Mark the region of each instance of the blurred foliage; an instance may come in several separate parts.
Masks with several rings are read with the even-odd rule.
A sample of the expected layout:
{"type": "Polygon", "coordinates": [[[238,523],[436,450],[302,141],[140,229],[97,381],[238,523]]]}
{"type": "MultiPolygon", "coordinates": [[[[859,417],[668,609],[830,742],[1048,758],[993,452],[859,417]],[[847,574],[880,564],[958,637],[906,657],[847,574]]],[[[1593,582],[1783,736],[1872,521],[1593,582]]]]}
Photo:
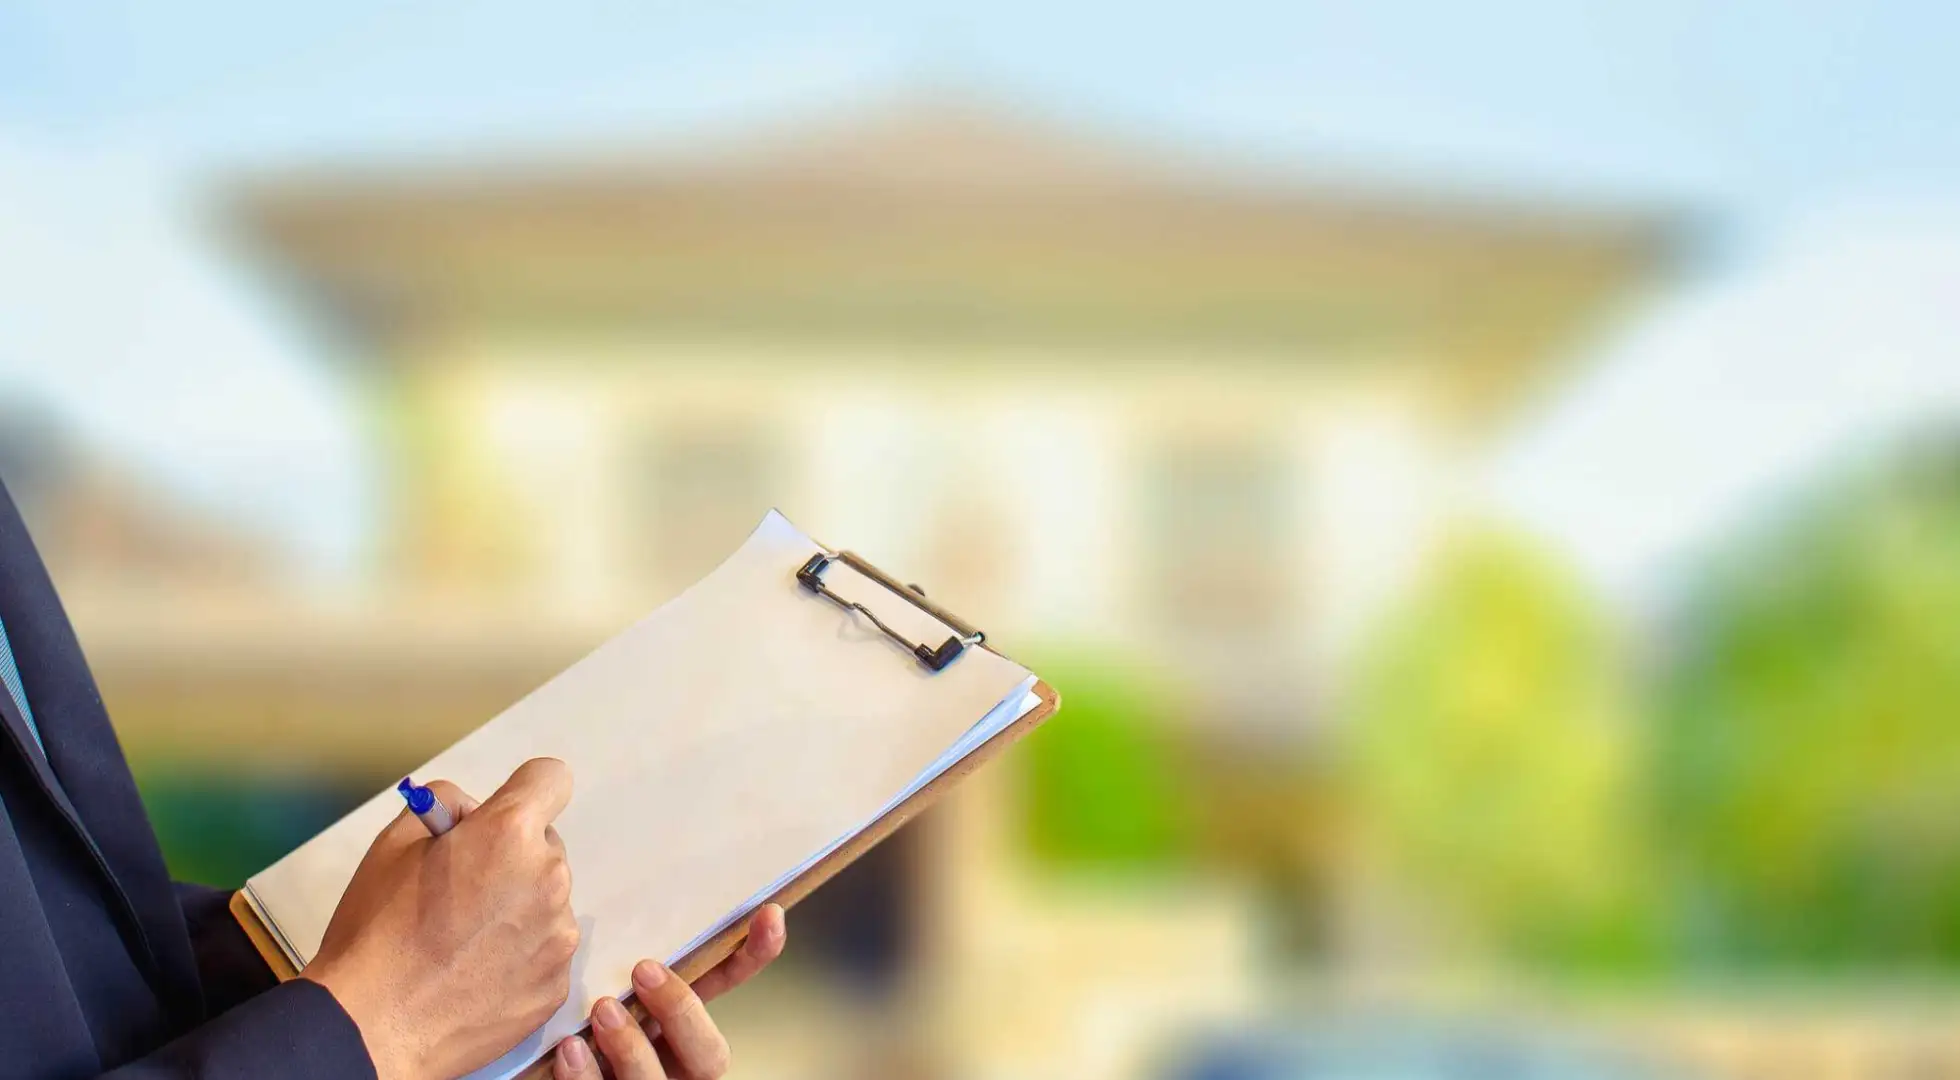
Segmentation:
{"type": "Polygon", "coordinates": [[[1554,571],[1546,554],[1500,534],[1465,534],[1445,546],[1409,604],[1364,655],[1345,717],[1348,789],[1364,849],[1418,901],[1420,915],[1445,927],[1447,936],[1521,957],[1588,966],[1625,963],[1642,940],[1642,867],[1632,770],[1636,766],[1631,688],[1620,666],[1620,645],[1574,583],[1554,571]]]}
{"type": "Polygon", "coordinates": [[[1494,533],[1467,536],[1450,545],[1357,671],[1345,724],[1347,789],[1366,850],[1433,916],[1468,941],[1572,971],[1662,962],[1681,972],[1776,973],[1950,971],[1960,964],[1960,547],[1960,444],[1918,445],[1836,483],[1727,551],[1694,580],[1645,681],[1635,685],[1620,668],[1629,651],[1545,554],[1494,533]]]}
{"type": "Polygon", "coordinates": [[[1194,796],[1173,738],[1178,705],[1169,690],[1150,677],[1148,666],[1107,656],[1063,653],[1032,658],[1031,664],[1062,696],[1066,721],[1044,725],[1027,739],[1019,755],[1029,846],[1036,859],[1048,864],[1118,872],[1166,869],[1190,860],[1193,844],[1194,796]]]}
{"type": "Polygon", "coordinates": [[[1652,778],[1657,825],[1667,839],[1685,953],[1724,966],[1825,969],[1880,965],[1893,969],[1960,964],[1960,444],[1918,447],[1853,478],[1769,532],[1741,545],[1709,572],[1681,623],[1688,634],[1668,660],[1656,723],[1652,778]]]}
{"type": "Polygon", "coordinates": [[[228,888],[236,887],[347,813],[372,793],[373,786],[362,786],[358,779],[244,777],[202,769],[144,769],[138,777],[140,791],[173,878],[228,888]]]}

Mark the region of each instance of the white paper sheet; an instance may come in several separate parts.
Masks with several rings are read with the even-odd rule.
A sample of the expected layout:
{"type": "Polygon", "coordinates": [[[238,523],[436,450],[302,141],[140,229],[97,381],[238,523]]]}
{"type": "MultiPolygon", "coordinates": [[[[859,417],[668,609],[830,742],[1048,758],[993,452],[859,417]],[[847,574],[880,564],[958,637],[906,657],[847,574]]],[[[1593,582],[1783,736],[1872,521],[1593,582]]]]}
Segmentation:
{"type": "MultiPolygon", "coordinates": [[[[680,959],[1033,707],[1032,676],[1017,664],[976,648],[939,673],[929,672],[861,619],[798,587],[793,572],[821,548],[773,511],[740,549],[712,574],[414,772],[418,780],[443,777],[484,798],[530,756],[560,756],[574,773],[574,798],[557,823],[574,870],[573,906],[583,932],[570,1000],[541,1030],[472,1080],[499,1080],[516,1074],[565,1036],[580,1030],[596,999],[628,993],[631,966],[642,958],[680,959]]],[[[316,952],[333,909],[371,839],[400,809],[399,797],[386,790],[248,883],[247,898],[301,966],[316,952]]],[[[945,627],[839,563],[826,571],[826,583],[848,599],[861,599],[912,640],[939,640],[945,627]]]]}
{"type": "Polygon", "coordinates": [[[1031,690],[1034,679],[1031,675],[1023,685],[1025,692],[1018,698],[1011,697],[992,711],[952,748],[879,811],[764,887],[716,926],[708,928],[666,961],[671,964],[680,960],[737,921],[748,916],[783,888],[836,851],[858,834],[911,797],[1001,731],[1033,710],[1041,701],[1031,690]]]}

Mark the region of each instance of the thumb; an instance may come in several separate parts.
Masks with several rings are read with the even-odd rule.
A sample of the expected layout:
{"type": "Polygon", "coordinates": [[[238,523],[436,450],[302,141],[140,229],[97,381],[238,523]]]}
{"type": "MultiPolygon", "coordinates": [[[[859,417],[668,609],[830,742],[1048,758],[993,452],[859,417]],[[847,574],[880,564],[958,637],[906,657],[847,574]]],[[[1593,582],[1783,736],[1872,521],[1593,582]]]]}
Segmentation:
{"type": "Polygon", "coordinates": [[[570,769],[563,761],[553,758],[535,758],[518,767],[504,784],[483,803],[481,811],[518,815],[541,828],[548,825],[558,817],[570,800],[572,792],[572,778],[570,769]]]}

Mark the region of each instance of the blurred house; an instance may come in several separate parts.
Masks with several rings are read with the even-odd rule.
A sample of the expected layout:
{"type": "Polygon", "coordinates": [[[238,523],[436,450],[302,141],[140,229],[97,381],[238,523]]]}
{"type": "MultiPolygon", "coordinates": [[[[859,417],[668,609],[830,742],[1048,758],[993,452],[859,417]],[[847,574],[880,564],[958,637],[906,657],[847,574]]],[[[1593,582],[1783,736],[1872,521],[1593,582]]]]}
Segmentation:
{"type": "MultiPolygon", "coordinates": [[[[268,177],[235,193],[234,219],[304,312],[336,342],[373,434],[384,506],[367,587],[331,606],[247,605],[163,635],[103,615],[104,685],[138,760],[221,746],[232,762],[296,759],[370,779],[427,756],[710,567],[773,504],[824,541],[861,550],[986,628],[1005,649],[1092,648],[1179,674],[1191,728],[1224,734],[1223,788],[1308,732],[1333,660],[1418,555],[1471,450],[1557,373],[1557,359],[1654,275],[1668,240],[1664,221],[1642,214],[1367,192],[1227,169],[955,103],[935,102],[674,157],[600,156],[268,177]]],[[[1241,1008],[1255,974],[1251,892],[1223,880],[1162,892],[1073,898],[1016,873],[1002,779],[990,776],[936,821],[937,840],[883,866],[869,918],[919,917],[900,978],[917,983],[923,1038],[976,1075],[1126,1075],[1166,1022],[1241,1008]],[[1036,969],[1043,993],[1001,998],[1036,969]],[[1164,941],[1179,942],[1180,971],[1162,969],[1164,941]],[[1073,950],[1093,950],[1097,965],[1055,962],[1073,950]],[[991,1039],[994,1021],[1028,1037],[991,1039]]],[[[1246,826],[1293,844],[1302,817],[1253,794],[1246,826]]],[[[783,1075],[817,1075],[779,1010],[772,1017],[783,1075]]],[[[853,1074],[904,1075],[910,1045],[885,1048],[853,1074]]],[[[816,993],[799,1016],[843,1007],[816,993]]]]}
{"type": "Polygon", "coordinates": [[[1362,195],[1231,173],[956,104],[936,103],[666,159],[609,158],[293,177],[247,188],[237,215],[299,297],[348,347],[383,453],[386,502],[378,578],[398,603],[453,602],[611,626],[697,577],[774,504],[820,537],[872,552],[1010,641],[1086,639],[1156,652],[1176,650],[1212,691],[1253,682],[1261,708],[1300,719],[1320,655],[1378,599],[1449,488],[1452,462],[1550,374],[1554,359],[1653,272],[1665,235],[1657,219],[1620,214],[1362,195]]]}

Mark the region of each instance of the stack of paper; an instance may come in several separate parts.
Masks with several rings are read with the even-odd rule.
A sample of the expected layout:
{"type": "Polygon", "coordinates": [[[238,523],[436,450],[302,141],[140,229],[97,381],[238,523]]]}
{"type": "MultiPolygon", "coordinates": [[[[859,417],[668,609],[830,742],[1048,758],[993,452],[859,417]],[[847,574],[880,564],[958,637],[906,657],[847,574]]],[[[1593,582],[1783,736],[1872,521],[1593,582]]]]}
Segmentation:
{"type": "MultiPolygon", "coordinates": [[[[971,648],[942,672],[930,672],[857,616],[798,586],[794,572],[821,547],[773,511],[739,550],[709,576],[414,772],[418,780],[445,777],[481,799],[526,759],[552,755],[570,763],[575,796],[557,824],[574,871],[573,906],[583,932],[569,1001],[543,1028],[477,1078],[512,1077],[583,1025],[599,996],[628,997],[632,964],[648,956],[676,962],[719,933],[1036,706],[1029,671],[985,649],[971,648]]],[[[388,789],[247,883],[246,899],[297,968],[314,956],[338,899],[374,835],[401,810],[400,798],[388,789]]],[[[859,600],[912,641],[938,643],[949,633],[945,625],[843,564],[832,564],[823,580],[846,600],[859,600]]]]}

